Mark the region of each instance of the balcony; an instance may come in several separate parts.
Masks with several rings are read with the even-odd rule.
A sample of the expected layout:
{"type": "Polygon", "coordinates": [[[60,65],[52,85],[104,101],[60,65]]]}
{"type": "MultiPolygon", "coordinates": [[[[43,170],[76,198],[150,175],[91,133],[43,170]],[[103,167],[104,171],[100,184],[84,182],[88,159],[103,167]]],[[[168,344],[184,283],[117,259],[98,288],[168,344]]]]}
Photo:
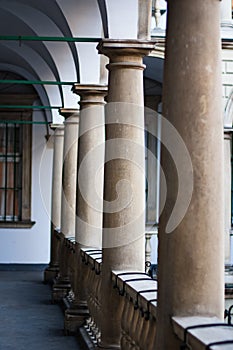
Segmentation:
{"type": "MultiPolygon", "coordinates": [[[[59,290],[61,296],[55,300],[62,305],[64,311],[64,330],[67,335],[78,335],[84,344],[86,349],[93,349],[97,348],[101,340],[101,330],[103,317],[101,305],[101,297],[102,269],[102,251],[94,248],[83,248],[78,251],[76,242],[72,238],[66,239],[62,239],[61,234],[56,234],[58,247],[63,240],[63,245],[60,249],[61,253],[60,260],[65,268],[62,273],[66,273],[67,285],[59,285],[59,276],[54,280],[53,291],[59,290]],[[78,299],[75,294],[77,289],[76,281],[77,275],[81,271],[83,277],[81,288],[85,290],[86,300],[86,306],[78,306],[78,299]],[[79,260],[79,266],[74,265],[79,260]]],[[[114,327],[120,326],[119,349],[126,350],[130,349],[145,350],[154,350],[156,346],[157,293],[158,289],[157,280],[151,278],[146,272],[138,271],[112,271],[111,276],[112,289],[118,313],[116,320],[120,318],[120,325],[115,324],[114,327]]],[[[233,327],[230,323],[224,322],[216,317],[211,317],[192,316],[188,317],[171,317],[171,321],[174,333],[177,337],[181,349],[205,350],[208,349],[219,350],[224,349],[228,350],[232,349],[233,339],[233,327]]]]}

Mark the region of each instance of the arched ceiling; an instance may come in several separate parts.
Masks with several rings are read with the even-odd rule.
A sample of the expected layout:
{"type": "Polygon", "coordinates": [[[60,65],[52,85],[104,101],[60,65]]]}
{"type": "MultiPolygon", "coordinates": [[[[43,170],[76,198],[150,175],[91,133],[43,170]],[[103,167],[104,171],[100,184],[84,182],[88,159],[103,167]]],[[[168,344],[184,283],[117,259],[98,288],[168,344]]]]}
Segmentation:
{"type": "MultiPolygon", "coordinates": [[[[101,37],[103,31],[102,18],[106,18],[103,4],[101,12],[97,0],[69,0],[65,1],[59,0],[0,0],[0,30],[1,36],[9,36],[54,37],[70,38],[75,37],[101,37]]],[[[45,81],[76,82],[89,82],[90,78],[88,75],[91,73],[95,80],[93,83],[97,82],[99,74],[99,58],[95,48],[98,43],[86,43],[43,41],[0,40],[0,69],[5,69],[14,73],[19,74],[25,79],[45,81]],[[84,63],[87,55],[93,55],[93,66],[91,72],[85,67],[84,63]]],[[[38,86],[34,85],[42,101],[45,101],[45,95],[50,105],[55,105],[68,108],[77,106],[77,96],[70,92],[71,85],[44,85],[38,86]]],[[[53,110],[53,119],[62,119],[58,114],[58,110],[53,110]]]]}
{"type": "MultiPolygon", "coordinates": [[[[5,70],[20,75],[26,80],[63,82],[100,83],[100,57],[96,49],[97,42],[78,42],[64,41],[64,39],[81,37],[88,38],[95,38],[108,37],[117,39],[124,38],[137,38],[138,4],[138,0],[39,0],[0,0],[0,70],[5,70]],[[38,40],[42,37],[64,38],[62,41],[54,41],[38,40]],[[19,37],[30,37],[35,39],[31,40],[19,40],[19,37]],[[18,40],[10,40],[9,36],[15,36],[18,40]],[[4,35],[8,40],[2,40],[4,35]],[[128,16],[130,12],[130,21],[128,16]]],[[[71,108],[77,108],[77,95],[71,93],[71,85],[33,85],[39,96],[42,104],[71,108]]],[[[49,121],[62,122],[63,118],[59,114],[58,109],[43,111],[49,121]]],[[[147,70],[148,89],[151,89],[150,79],[155,80],[147,70]]],[[[156,60],[149,58],[150,63],[156,60]]]]}

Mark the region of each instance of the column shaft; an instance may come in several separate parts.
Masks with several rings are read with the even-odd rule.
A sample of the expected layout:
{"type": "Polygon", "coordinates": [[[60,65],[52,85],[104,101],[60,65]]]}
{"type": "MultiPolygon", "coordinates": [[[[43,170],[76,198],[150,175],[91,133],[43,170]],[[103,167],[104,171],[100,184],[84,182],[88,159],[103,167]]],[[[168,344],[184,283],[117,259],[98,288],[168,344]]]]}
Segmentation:
{"type": "Polygon", "coordinates": [[[54,228],[60,228],[61,226],[61,204],[62,182],[62,177],[63,155],[64,133],[64,128],[63,124],[58,126],[54,126],[56,127],[54,134],[54,146],[53,167],[53,171],[52,194],[52,216],[51,214],[52,221],[54,228]]]}
{"type": "Polygon", "coordinates": [[[224,132],[224,176],[225,194],[225,198],[224,202],[225,206],[225,264],[229,266],[231,262],[230,257],[230,244],[231,222],[231,185],[232,177],[231,173],[232,173],[231,167],[232,139],[232,134],[228,132],[224,132]]]}
{"type": "Polygon", "coordinates": [[[65,237],[75,236],[75,223],[76,195],[77,166],[78,137],[79,123],[79,115],[77,111],[73,109],[73,112],[68,109],[60,110],[60,114],[65,117],[64,145],[63,160],[62,192],[61,217],[61,231],[65,237]]]}
{"type": "Polygon", "coordinates": [[[63,160],[62,183],[61,219],[61,230],[62,236],[60,260],[59,266],[60,268],[59,283],[64,282],[70,282],[69,260],[71,254],[66,245],[65,238],[75,236],[75,227],[76,215],[75,211],[76,205],[77,160],[78,135],[79,125],[79,113],[77,110],[61,108],[59,113],[65,118],[64,127],[64,137],[63,160]]]}
{"type": "Polygon", "coordinates": [[[85,276],[83,276],[81,267],[82,263],[79,251],[81,247],[90,247],[101,248],[102,242],[103,184],[104,148],[105,137],[104,122],[104,107],[105,103],[104,98],[107,93],[107,86],[99,85],[87,85],[75,84],[73,88],[73,92],[81,96],[80,105],[81,109],[80,116],[78,154],[77,193],[76,218],[76,229],[75,236],[77,244],[77,267],[75,292],[77,299],[77,303],[81,305],[86,303],[86,291],[83,283],[85,276]]]}
{"type": "Polygon", "coordinates": [[[44,277],[45,282],[50,282],[57,274],[59,270],[59,254],[56,239],[54,232],[55,228],[60,228],[61,220],[61,199],[62,177],[62,171],[63,153],[64,131],[64,125],[56,125],[54,124],[50,127],[55,131],[53,136],[54,140],[53,167],[52,178],[52,197],[51,220],[51,253],[50,251],[51,258],[50,262],[49,267],[45,270],[44,277]]]}
{"type": "Polygon", "coordinates": [[[109,349],[120,347],[120,327],[121,311],[111,283],[111,270],[130,270],[145,271],[145,181],[144,164],[145,160],[144,135],[143,68],[142,59],[154,46],[152,42],[136,41],[104,40],[98,45],[99,52],[104,54],[110,58],[109,71],[109,86],[108,103],[106,109],[106,138],[105,159],[104,192],[103,237],[103,252],[101,298],[101,308],[102,312],[101,323],[101,348],[109,349]]]}
{"type": "Polygon", "coordinates": [[[152,7],[152,0],[138,0],[138,33],[137,35],[138,39],[150,40],[151,34],[151,27],[152,7]]]}
{"type": "MultiPolygon", "coordinates": [[[[223,210],[224,206],[223,185],[223,128],[221,108],[220,11],[220,2],[212,0],[190,2],[185,0],[168,0],[168,18],[166,42],[165,70],[163,90],[163,115],[173,126],[183,139],[191,158],[192,166],[187,167],[184,149],[174,143],[171,154],[163,147],[162,152],[162,168],[165,174],[167,187],[166,203],[159,224],[159,282],[156,350],[180,350],[180,345],[173,332],[171,320],[171,316],[179,316],[198,315],[223,317],[224,291],[224,219],[223,210]],[[179,224],[179,216],[174,217],[173,228],[169,231],[167,225],[178,196],[183,193],[177,205],[179,215],[193,178],[193,190],[191,200],[187,205],[187,210],[183,219],[179,224]],[[183,178],[182,183],[178,181],[181,174],[183,178]]],[[[166,129],[162,123],[162,143],[173,139],[173,134],[166,134],[166,129]]]]}

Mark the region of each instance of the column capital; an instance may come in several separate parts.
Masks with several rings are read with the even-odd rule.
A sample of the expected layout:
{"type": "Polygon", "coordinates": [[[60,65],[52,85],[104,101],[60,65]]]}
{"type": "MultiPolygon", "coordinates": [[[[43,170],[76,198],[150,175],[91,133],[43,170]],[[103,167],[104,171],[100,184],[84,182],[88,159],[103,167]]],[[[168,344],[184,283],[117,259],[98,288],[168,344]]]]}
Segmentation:
{"type": "Polygon", "coordinates": [[[59,110],[59,114],[65,118],[66,119],[67,119],[72,116],[74,115],[77,116],[79,115],[79,109],[77,108],[78,109],[72,108],[60,108],[59,110]]]}
{"type": "Polygon", "coordinates": [[[104,98],[107,94],[108,90],[108,86],[106,85],[92,84],[74,84],[72,88],[72,92],[80,96],[81,98],[80,102],[79,103],[82,109],[83,108],[88,107],[91,105],[104,105],[105,103],[104,98]]]}
{"type": "Polygon", "coordinates": [[[125,62],[127,58],[125,55],[128,56],[138,56],[142,58],[143,57],[149,54],[155,47],[155,41],[146,40],[128,39],[121,40],[115,39],[102,39],[97,46],[97,48],[98,52],[107,56],[112,60],[115,58],[119,56],[124,56],[124,60],[125,62]]]}
{"type": "Polygon", "coordinates": [[[64,134],[64,125],[62,124],[50,124],[50,128],[54,131],[56,135],[54,136],[63,136],[64,134]]]}
{"type": "Polygon", "coordinates": [[[71,124],[78,124],[79,122],[79,117],[80,111],[79,109],[69,108],[60,108],[59,110],[59,114],[64,117],[65,121],[64,120],[64,125],[71,124]]]}

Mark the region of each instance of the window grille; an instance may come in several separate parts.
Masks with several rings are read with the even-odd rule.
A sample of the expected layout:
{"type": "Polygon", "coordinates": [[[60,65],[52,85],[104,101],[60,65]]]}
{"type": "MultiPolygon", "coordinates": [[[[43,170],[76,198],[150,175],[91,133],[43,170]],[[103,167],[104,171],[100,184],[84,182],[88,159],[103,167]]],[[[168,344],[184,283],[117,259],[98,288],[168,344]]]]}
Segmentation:
{"type": "Polygon", "coordinates": [[[22,134],[22,130],[18,124],[8,122],[10,123],[0,123],[0,221],[20,221],[22,218],[22,134]]]}

